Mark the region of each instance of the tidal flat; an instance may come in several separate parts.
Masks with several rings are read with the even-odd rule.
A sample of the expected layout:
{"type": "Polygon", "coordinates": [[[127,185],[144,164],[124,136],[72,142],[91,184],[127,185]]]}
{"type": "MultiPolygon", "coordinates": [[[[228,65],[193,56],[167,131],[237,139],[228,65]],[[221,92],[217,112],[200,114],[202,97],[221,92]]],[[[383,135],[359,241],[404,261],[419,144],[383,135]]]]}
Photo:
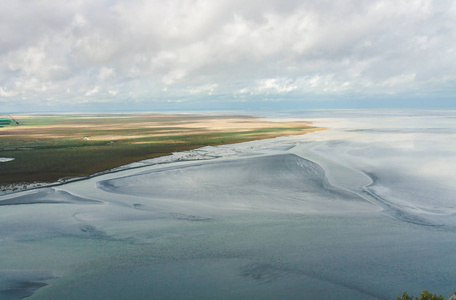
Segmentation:
{"type": "Polygon", "coordinates": [[[57,186],[18,192],[0,197],[0,257],[0,299],[16,299],[27,296],[34,299],[306,299],[394,299],[405,291],[410,295],[418,295],[426,289],[447,297],[454,292],[456,271],[456,192],[454,168],[456,164],[456,111],[374,111],[340,111],[297,112],[280,115],[281,119],[302,119],[330,129],[306,134],[200,148],[149,160],[109,173],[57,186]]]}
{"type": "Polygon", "coordinates": [[[102,114],[73,114],[29,114],[0,116],[0,120],[9,121],[8,125],[0,126],[0,162],[4,162],[0,171],[0,192],[7,192],[26,186],[71,180],[80,177],[85,177],[131,163],[147,159],[164,156],[177,152],[199,148],[204,146],[234,143],[280,136],[301,134],[322,129],[314,127],[308,122],[303,121],[273,122],[245,115],[171,114],[136,113],[102,114]]]}

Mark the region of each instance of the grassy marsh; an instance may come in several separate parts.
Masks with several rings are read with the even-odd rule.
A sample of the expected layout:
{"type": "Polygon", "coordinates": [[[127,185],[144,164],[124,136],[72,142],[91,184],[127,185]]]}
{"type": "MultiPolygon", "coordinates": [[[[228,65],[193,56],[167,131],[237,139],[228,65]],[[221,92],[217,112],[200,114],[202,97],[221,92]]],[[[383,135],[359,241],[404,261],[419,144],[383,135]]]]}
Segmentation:
{"type": "Polygon", "coordinates": [[[206,146],[268,138],[284,135],[295,135],[321,129],[312,126],[307,122],[270,122],[247,116],[217,116],[177,114],[105,114],[91,115],[61,114],[39,115],[31,114],[29,115],[15,115],[8,118],[20,123],[0,128],[0,157],[10,157],[16,160],[0,163],[0,187],[12,184],[38,182],[53,182],[62,178],[86,176],[133,162],[206,146]]]}

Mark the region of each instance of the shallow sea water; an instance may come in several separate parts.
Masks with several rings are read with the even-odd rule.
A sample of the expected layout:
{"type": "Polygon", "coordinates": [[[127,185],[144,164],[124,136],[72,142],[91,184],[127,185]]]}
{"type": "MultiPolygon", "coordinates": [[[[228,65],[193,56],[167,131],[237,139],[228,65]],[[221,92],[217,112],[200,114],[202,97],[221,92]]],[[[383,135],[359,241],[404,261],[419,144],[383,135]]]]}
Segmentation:
{"type": "Polygon", "coordinates": [[[448,297],[456,288],[456,190],[454,168],[456,164],[456,112],[420,112],[319,111],[289,114],[280,117],[310,119],[332,129],[305,135],[214,147],[208,147],[142,163],[144,167],[125,170],[59,186],[11,194],[0,198],[0,299],[17,299],[29,295],[31,299],[334,299],[394,299],[405,291],[416,296],[425,289],[448,297]]]}

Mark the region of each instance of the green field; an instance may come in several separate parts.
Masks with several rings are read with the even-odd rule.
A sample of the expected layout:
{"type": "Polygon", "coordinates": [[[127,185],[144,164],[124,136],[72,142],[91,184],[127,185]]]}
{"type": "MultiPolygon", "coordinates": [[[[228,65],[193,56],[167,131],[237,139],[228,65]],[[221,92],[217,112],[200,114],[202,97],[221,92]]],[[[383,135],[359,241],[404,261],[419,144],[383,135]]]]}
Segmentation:
{"type": "Polygon", "coordinates": [[[4,187],[13,184],[39,182],[54,182],[62,178],[85,176],[137,161],[170,154],[174,152],[188,150],[210,145],[215,145],[274,137],[282,135],[301,134],[318,129],[305,122],[266,122],[252,117],[240,116],[171,115],[145,114],[76,115],[61,115],[21,115],[13,116],[15,126],[5,126],[0,129],[0,157],[16,159],[12,161],[0,163],[0,186],[4,187]]]}
{"type": "Polygon", "coordinates": [[[9,126],[13,124],[13,120],[8,116],[2,115],[0,115],[0,128],[2,127],[9,126]]]}

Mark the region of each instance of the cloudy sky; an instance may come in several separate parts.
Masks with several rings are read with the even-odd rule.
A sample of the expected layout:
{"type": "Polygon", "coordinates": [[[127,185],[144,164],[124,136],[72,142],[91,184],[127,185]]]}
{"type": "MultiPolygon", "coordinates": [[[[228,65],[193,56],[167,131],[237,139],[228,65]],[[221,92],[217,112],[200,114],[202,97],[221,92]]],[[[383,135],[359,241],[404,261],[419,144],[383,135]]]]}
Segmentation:
{"type": "Polygon", "coordinates": [[[257,108],[384,107],[394,106],[437,107],[456,107],[456,2],[451,0],[377,1],[340,0],[336,1],[284,0],[169,0],[165,1],[113,0],[71,0],[67,1],[37,0],[2,0],[0,6],[0,110],[145,109],[253,109],[257,108]]]}

